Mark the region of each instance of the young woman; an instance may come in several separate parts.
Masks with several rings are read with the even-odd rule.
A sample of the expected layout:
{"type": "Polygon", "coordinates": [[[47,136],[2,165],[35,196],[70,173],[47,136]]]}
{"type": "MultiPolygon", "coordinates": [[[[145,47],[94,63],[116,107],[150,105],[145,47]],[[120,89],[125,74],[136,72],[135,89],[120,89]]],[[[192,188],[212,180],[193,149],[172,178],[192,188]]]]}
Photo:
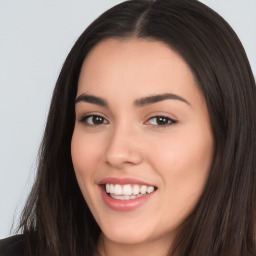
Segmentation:
{"type": "Polygon", "coordinates": [[[41,148],[37,179],[23,212],[19,228],[22,234],[1,241],[1,255],[56,255],[123,256],[129,255],[222,256],[243,256],[256,255],[255,240],[255,220],[256,118],[256,88],[252,72],[242,45],[231,27],[216,13],[196,0],[133,0],[119,4],[103,14],[84,31],[70,52],[63,66],[54,91],[46,128],[41,148]]]}

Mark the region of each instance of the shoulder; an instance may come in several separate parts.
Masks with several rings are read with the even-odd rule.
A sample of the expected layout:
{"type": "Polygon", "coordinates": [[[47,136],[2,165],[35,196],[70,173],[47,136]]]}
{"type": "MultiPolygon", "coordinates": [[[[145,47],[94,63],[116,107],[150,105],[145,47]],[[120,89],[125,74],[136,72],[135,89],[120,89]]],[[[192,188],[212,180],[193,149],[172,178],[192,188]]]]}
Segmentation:
{"type": "Polygon", "coordinates": [[[24,254],[25,240],[23,235],[17,235],[10,237],[0,240],[0,256],[23,256],[24,254]]]}

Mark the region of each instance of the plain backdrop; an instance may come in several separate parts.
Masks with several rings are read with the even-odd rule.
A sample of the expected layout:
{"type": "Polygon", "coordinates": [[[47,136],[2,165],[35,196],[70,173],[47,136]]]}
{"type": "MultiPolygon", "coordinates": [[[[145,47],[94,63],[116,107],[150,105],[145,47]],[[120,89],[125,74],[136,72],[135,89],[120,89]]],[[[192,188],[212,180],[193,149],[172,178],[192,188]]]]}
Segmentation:
{"type": "MultiPolygon", "coordinates": [[[[0,239],[9,235],[12,221],[18,218],[33,181],[37,164],[36,159],[38,150],[45,125],[48,110],[54,85],[64,60],[75,41],[82,32],[97,16],[110,7],[123,1],[111,0],[53,0],[22,0],[0,0],[0,239]]],[[[214,9],[229,22],[240,38],[246,50],[255,75],[256,73],[256,0],[204,0],[203,2],[214,9]]]]}

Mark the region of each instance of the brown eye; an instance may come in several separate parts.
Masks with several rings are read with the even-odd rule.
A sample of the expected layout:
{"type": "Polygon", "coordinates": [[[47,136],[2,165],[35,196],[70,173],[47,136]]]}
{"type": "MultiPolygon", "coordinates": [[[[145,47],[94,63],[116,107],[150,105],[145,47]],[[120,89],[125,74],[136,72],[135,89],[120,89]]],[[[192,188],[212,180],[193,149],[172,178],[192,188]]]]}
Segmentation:
{"type": "Polygon", "coordinates": [[[93,116],[92,119],[92,123],[96,125],[100,125],[100,124],[104,123],[104,119],[102,117],[98,116],[93,116]]]}
{"type": "Polygon", "coordinates": [[[86,116],[81,119],[80,122],[85,122],[87,125],[96,126],[104,124],[107,124],[108,123],[106,119],[100,116],[96,115],[89,115],[91,116],[86,116]]]}
{"type": "Polygon", "coordinates": [[[168,117],[162,116],[157,116],[150,118],[148,121],[149,124],[156,126],[165,126],[174,124],[178,121],[176,121],[168,117]]]}

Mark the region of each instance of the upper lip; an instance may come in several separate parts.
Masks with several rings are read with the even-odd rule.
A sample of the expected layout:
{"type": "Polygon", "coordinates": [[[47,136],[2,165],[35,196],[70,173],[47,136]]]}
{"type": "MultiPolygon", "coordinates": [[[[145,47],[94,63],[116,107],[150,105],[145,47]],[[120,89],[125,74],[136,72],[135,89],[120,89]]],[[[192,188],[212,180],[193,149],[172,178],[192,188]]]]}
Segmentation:
{"type": "Polygon", "coordinates": [[[124,178],[116,177],[108,177],[101,179],[98,184],[100,185],[109,184],[118,184],[122,185],[127,184],[136,184],[141,185],[152,186],[156,187],[156,186],[151,184],[137,179],[125,177],[124,178]]]}

